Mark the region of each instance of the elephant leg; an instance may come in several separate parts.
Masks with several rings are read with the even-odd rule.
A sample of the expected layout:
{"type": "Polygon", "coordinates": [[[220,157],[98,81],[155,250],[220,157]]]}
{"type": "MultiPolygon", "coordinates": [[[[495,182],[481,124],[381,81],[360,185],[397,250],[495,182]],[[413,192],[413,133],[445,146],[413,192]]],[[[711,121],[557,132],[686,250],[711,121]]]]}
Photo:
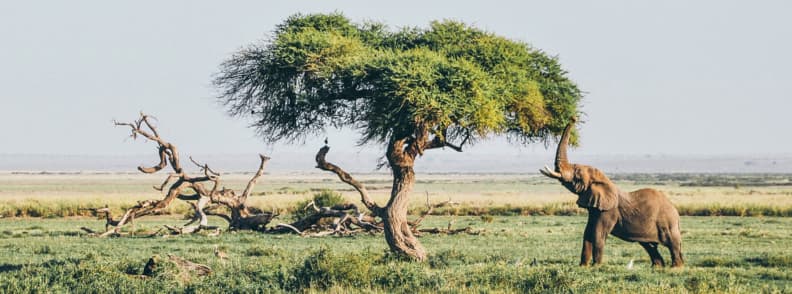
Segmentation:
{"type": "Polygon", "coordinates": [[[619,216],[612,211],[601,213],[600,212],[590,213],[590,223],[592,223],[592,235],[594,239],[593,242],[593,256],[594,264],[597,265],[601,264],[604,258],[604,249],[607,237],[613,230],[619,216]]]}
{"type": "Polygon", "coordinates": [[[585,229],[584,233],[583,244],[580,261],[580,266],[588,266],[591,262],[593,250],[593,245],[595,241],[594,227],[590,219],[585,229]]]}
{"type": "Polygon", "coordinates": [[[671,267],[680,267],[684,266],[684,261],[682,253],[681,243],[682,241],[681,232],[678,223],[670,227],[663,236],[664,238],[661,239],[664,246],[668,247],[671,255],[671,267]]]}
{"type": "Polygon", "coordinates": [[[580,262],[579,266],[589,266],[592,258],[593,245],[593,242],[584,239],[580,262]]]}
{"type": "Polygon", "coordinates": [[[594,265],[598,265],[602,263],[604,255],[604,250],[605,242],[607,237],[607,233],[603,234],[597,234],[596,239],[593,245],[593,255],[594,265]]]}
{"type": "Polygon", "coordinates": [[[646,251],[649,255],[653,266],[657,266],[664,267],[665,263],[662,257],[658,251],[658,243],[640,242],[640,244],[646,251]]]}
{"type": "Polygon", "coordinates": [[[666,246],[668,247],[671,254],[672,262],[672,267],[680,267],[684,266],[684,260],[682,255],[681,244],[681,238],[677,237],[678,238],[672,238],[670,242],[666,246]]]}

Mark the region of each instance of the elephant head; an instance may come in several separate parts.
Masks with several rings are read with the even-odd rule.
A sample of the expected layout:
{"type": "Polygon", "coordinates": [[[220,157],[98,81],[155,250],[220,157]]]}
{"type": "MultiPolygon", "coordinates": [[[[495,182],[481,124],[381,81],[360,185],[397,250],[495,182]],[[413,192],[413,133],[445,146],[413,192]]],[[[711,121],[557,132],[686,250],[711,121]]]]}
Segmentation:
{"type": "Polygon", "coordinates": [[[569,163],[567,156],[567,147],[571,131],[577,119],[572,118],[563,133],[557,148],[555,163],[555,169],[553,170],[546,166],[540,172],[546,176],[552,178],[557,179],[571,192],[578,195],[577,205],[584,208],[595,208],[601,211],[611,210],[617,206],[620,191],[616,185],[603,173],[599,170],[591,166],[569,163]]]}

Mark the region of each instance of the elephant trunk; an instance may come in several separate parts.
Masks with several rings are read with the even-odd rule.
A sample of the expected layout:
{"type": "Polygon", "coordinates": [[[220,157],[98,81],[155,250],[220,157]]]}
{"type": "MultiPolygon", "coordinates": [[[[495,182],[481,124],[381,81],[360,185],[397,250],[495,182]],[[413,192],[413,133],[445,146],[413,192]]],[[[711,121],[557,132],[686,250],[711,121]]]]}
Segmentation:
{"type": "Polygon", "coordinates": [[[571,131],[574,126],[576,119],[573,117],[566,127],[563,133],[560,141],[557,148],[555,164],[555,171],[565,176],[571,170],[571,166],[568,161],[567,152],[567,148],[571,131]]]}

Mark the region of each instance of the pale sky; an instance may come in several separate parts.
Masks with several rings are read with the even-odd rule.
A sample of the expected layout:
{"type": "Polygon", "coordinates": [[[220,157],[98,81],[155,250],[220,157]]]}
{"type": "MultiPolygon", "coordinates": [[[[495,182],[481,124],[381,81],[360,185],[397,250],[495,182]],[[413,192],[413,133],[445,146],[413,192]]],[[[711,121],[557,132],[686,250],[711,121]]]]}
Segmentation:
{"type": "MultiPolygon", "coordinates": [[[[314,151],[321,145],[316,139],[304,147],[283,145],[265,146],[247,126],[248,122],[228,117],[216,102],[211,80],[220,63],[237,49],[268,37],[273,28],[291,14],[340,11],[355,21],[378,20],[393,27],[426,25],[433,19],[457,19],[513,39],[522,40],[559,57],[572,78],[586,93],[583,107],[586,123],[581,126],[581,147],[574,151],[584,154],[792,154],[792,126],[788,119],[792,106],[792,1],[547,1],[538,4],[527,1],[425,1],[57,1],[0,1],[0,154],[90,154],[113,155],[148,154],[154,146],[125,140],[128,130],[112,127],[112,119],[133,120],[141,110],[158,117],[161,133],[188,154],[243,154],[314,151]]],[[[546,154],[544,146],[512,147],[499,140],[470,147],[471,153],[546,154]]],[[[327,131],[335,148],[352,147],[357,137],[353,132],[327,131]]],[[[363,150],[381,152],[374,146],[363,150]]]]}

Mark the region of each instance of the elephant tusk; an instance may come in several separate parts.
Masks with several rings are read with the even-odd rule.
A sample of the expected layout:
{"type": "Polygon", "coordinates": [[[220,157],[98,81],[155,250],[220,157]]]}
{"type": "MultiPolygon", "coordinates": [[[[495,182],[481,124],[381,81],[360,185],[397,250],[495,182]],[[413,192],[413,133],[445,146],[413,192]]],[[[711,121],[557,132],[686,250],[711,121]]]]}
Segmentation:
{"type": "Polygon", "coordinates": [[[555,177],[560,178],[562,177],[561,173],[554,171],[556,170],[552,170],[546,165],[545,164],[545,168],[548,172],[552,173],[555,177]]]}
{"type": "Polygon", "coordinates": [[[561,178],[561,174],[552,170],[546,165],[545,164],[544,169],[539,170],[541,173],[549,177],[559,179],[561,178]]]}

